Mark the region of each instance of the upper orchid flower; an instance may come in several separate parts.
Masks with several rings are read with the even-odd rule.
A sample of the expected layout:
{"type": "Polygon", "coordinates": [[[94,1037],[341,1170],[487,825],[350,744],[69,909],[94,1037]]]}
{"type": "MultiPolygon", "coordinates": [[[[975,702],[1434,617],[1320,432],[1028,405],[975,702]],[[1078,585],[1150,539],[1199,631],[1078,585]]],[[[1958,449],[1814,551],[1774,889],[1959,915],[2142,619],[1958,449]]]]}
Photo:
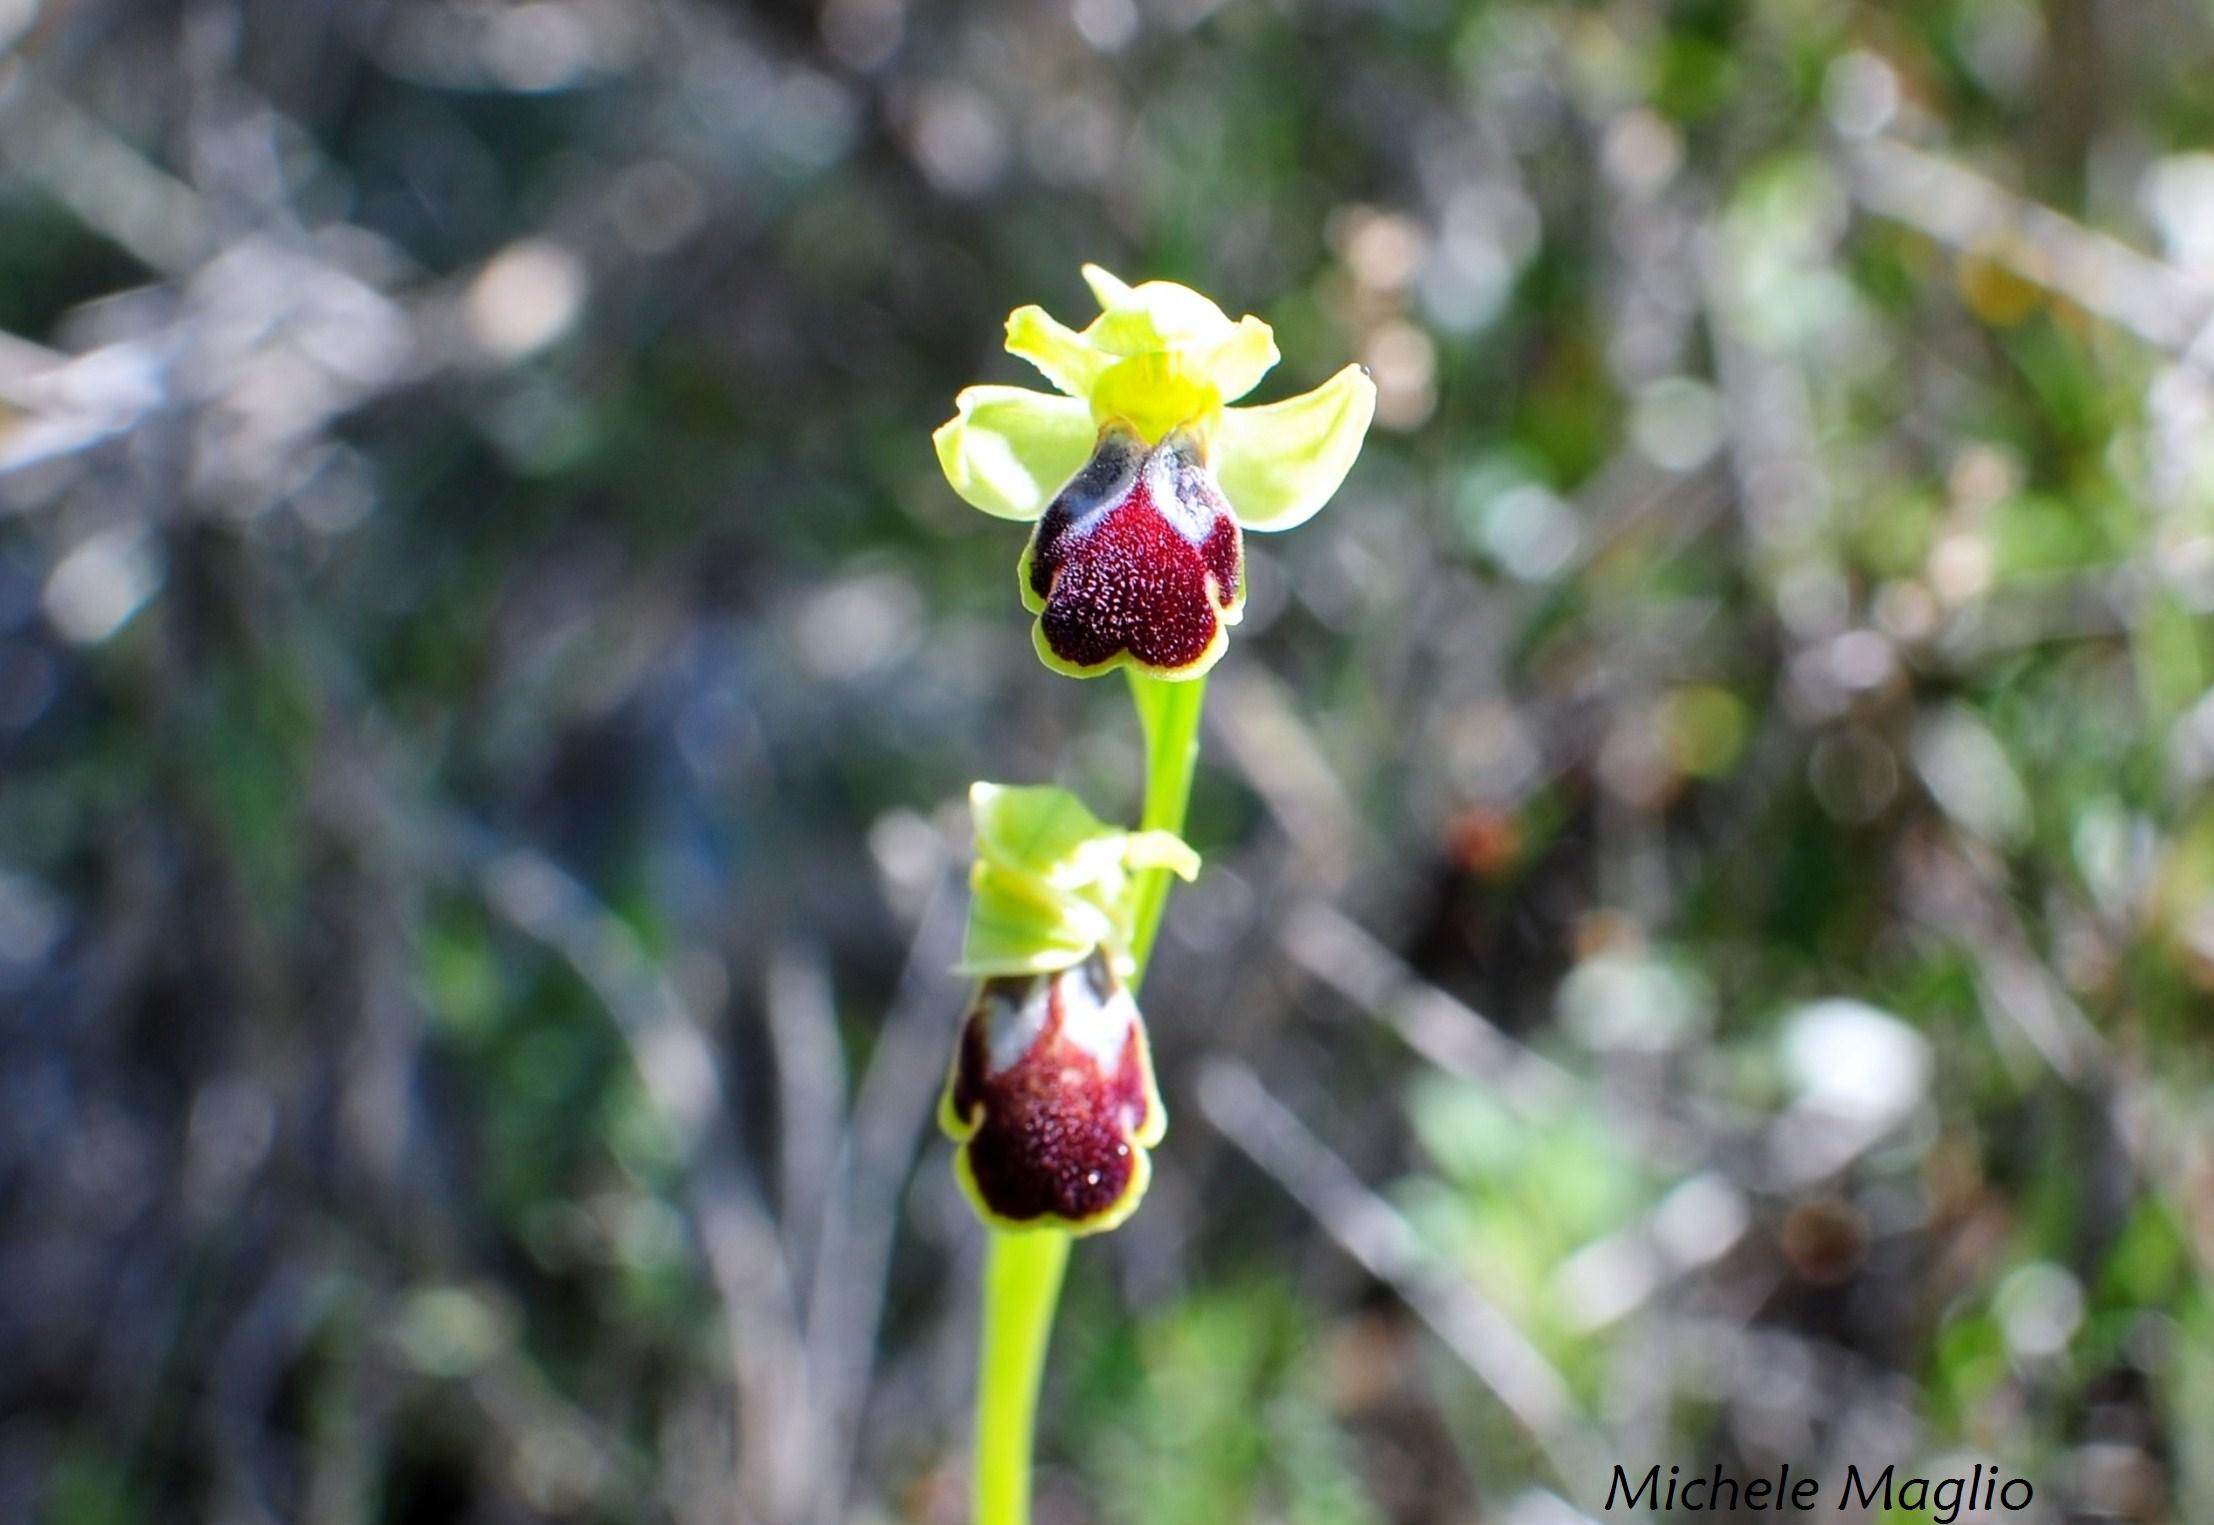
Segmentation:
{"type": "Polygon", "coordinates": [[[1357,455],[1373,414],[1375,387],[1359,366],[1347,366],[1315,391],[1265,407],[1227,407],[1251,390],[1280,357],[1268,325],[1249,315],[1233,323],[1211,300],[1183,286],[1157,280],[1132,287],[1096,265],[1082,271],[1103,312],[1080,334],[1031,305],[1010,314],[1006,348],[1033,365],[1065,396],[994,384],[966,388],[957,396],[957,414],[933,435],[941,465],[954,490],[985,513],[1037,523],[1018,569],[1024,604],[1039,616],[1033,635],[1042,660],[1062,673],[1090,677],[1129,664],[1162,678],[1199,677],[1218,659],[1245,603],[1241,527],[1272,532],[1305,522],[1334,494],[1357,455]]]}

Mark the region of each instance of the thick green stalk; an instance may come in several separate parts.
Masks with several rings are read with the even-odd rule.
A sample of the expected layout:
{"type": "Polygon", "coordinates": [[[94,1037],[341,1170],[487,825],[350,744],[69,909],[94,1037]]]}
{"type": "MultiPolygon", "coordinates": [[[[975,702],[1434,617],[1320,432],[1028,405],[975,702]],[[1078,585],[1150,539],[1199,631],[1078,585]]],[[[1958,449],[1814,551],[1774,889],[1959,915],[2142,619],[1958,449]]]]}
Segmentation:
{"type": "Polygon", "coordinates": [[[1070,1246],[1070,1235],[1058,1229],[1006,1230],[990,1229],[984,1278],[977,1409],[975,1512],[976,1525],[1027,1525],[1030,1518],[1031,1459],[1036,1403],[1051,1326],[1070,1246]]]}
{"type": "MultiPolygon", "coordinates": [[[[984,1278],[977,1409],[974,1518],[977,1525],[1029,1525],[1032,1455],[1036,1404],[1052,1322],[1070,1246],[1070,1235],[1053,1229],[1007,1230],[990,1229],[984,1278]]],[[[1147,765],[1140,829],[1183,830],[1196,758],[1205,679],[1166,683],[1131,671],[1131,689],[1145,738],[1147,765]]],[[[1148,870],[1137,877],[1133,921],[1134,986],[1143,979],[1174,877],[1168,870],[1148,870]]]]}
{"type": "MultiPolygon", "coordinates": [[[[1182,834],[1198,749],[1200,720],[1205,700],[1206,680],[1163,681],[1130,670],[1131,689],[1146,741],[1146,782],[1140,829],[1159,829],[1182,834]]],[[[1148,870],[1138,877],[1131,952],[1138,968],[1132,983],[1143,980],[1174,877],[1167,869],[1148,870]]]]}

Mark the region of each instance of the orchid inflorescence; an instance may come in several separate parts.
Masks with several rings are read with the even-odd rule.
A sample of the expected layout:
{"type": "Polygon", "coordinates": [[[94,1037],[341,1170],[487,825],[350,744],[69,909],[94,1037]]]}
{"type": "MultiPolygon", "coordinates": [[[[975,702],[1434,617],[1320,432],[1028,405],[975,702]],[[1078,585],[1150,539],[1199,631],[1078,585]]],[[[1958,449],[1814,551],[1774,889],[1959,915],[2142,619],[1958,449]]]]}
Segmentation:
{"type": "Polygon", "coordinates": [[[1135,995],[1172,878],[1194,879],[1200,859],[1181,837],[1206,674],[1221,656],[1246,599],[1243,530],[1285,530],[1310,518],[1337,490],[1358,454],[1374,411],[1375,386],[1357,365],[1301,396],[1259,407],[1234,406],[1280,358],[1269,326],[1251,315],[1234,322],[1199,292],[1160,280],[1133,286],[1090,264],[1082,272],[1103,311],[1079,333],[1029,305],[1008,317],[1006,349],[1038,368],[1059,394],[994,384],[966,387],[933,439],[944,475],[964,500],[994,516],[1034,523],[1017,575],[1039,657],[1054,670],[1082,678],[1125,669],[1147,738],[1145,829],[1130,832],[1102,822],[1066,790],[978,783],[970,792],[976,847],[961,969],[977,978],[938,1114],[957,1146],[955,1175],[993,1235],[986,1271],[978,1411],[977,1518],[981,1525],[1021,1525],[1028,1517],[1029,1448],[1039,1372],[1069,1238],[1116,1227],[1138,1206],[1166,1120],[1135,995]]]}
{"type": "MultiPolygon", "coordinates": [[[[1176,283],[1130,284],[1089,264],[1083,272],[1103,312],[1081,333],[1032,305],[1007,320],[1007,350],[1035,365],[1064,396],[999,385],[967,387],[933,441],[949,483],[979,509],[1036,524],[1017,570],[1040,658],[1056,670],[1087,677],[1125,666],[1159,679],[1198,679],[1218,660],[1245,601],[1242,528],[1282,530],[1312,517],[1345,478],[1373,416],[1374,384],[1354,365],[1310,393],[1265,407],[1233,407],[1280,358],[1269,325],[1250,315],[1233,323],[1214,302],[1176,283]]],[[[977,846],[964,970],[980,977],[939,1115],[960,1147],[956,1171],[981,1215],[998,1226],[1056,1225],[1081,1233],[1114,1226],[1134,1208],[1148,1176],[1146,1152],[1165,1124],[1134,999],[1132,870],[1167,868],[1190,880],[1199,859],[1169,832],[1120,833],[1062,791],[978,784],[972,793],[977,846]]]]}

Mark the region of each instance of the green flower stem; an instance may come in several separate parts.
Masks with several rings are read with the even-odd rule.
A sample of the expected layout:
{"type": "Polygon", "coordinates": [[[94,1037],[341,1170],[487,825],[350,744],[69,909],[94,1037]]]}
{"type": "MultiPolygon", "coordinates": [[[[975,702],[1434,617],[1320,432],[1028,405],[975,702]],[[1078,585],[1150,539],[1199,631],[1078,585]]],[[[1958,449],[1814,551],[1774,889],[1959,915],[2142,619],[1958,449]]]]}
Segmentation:
{"type": "MultiPolygon", "coordinates": [[[[1205,700],[1206,678],[1167,682],[1130,670],[1131,689],[1146,741],[1147,769],[1140,829],[1160,829],[1182,835],[1198,748],[1200,719],[1205,700]]],[[[1136,879],[1132,951],[1137,968],[1133,986],[1143,979],[1175,875],[1165,869],[1147,870],[1136,879]]]]}
{"type": "Polygon", "coordinates": [[[1072,1237],[1059,1229],[1007,1230],[991,1229],[984,1274],[976,1437],[975,1518],[977,1525],[1027,1525],[1030,1518],[1031,1459],[1036,1403],[1051,1326],[1072,1237]]]}
{"type": "MultiPolygon", "coordinates": [[[[1057,1229],[1001,1230],[990,1230],[984,1276],[977,1407],[974,1519],[977,1525],[1028,1525],[1036,1405],[1052,1323],[1070,1247],[1070,1235],[1057,1229]]],[[[1147,769],[1140,827],[1181,833],[1187,813],[1205,693],[1205,678],[1170,683],[1131,671],[1131,689],[1146,741],[1147,769]]],[[[1167,869],[1140,873],[1133,888],[1133,989],[1142,980],[1175,876],[1167,869]]]]}

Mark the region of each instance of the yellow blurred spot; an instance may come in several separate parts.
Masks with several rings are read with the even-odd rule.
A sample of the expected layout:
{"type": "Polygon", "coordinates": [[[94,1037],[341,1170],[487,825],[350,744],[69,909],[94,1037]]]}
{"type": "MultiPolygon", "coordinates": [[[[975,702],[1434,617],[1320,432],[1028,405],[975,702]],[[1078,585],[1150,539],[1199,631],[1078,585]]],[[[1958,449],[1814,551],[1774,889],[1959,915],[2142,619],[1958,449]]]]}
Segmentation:
{"type": "Polygon", "coordinates": [[[1678,689],[1663,702],[1661,717],[1662,744],[1672,765],[1683,774],[1708,778],[1729,770],[1743,750],[1749,729],[1749,714],[1743,702],[1726,690],[1709,684],[1678,689]]]}
{"type": "Polygon", "coordinates": [[[2044,289],[2018,272],[2017,265],[2001,258],[1993,245],[1968,251],[1961,257],[1956,270],[1956,286],[1964,302],[1981,320],[1995,327],[2012,327],[2024,321],[2042,306],[2045,296],[2044,289]]]}

